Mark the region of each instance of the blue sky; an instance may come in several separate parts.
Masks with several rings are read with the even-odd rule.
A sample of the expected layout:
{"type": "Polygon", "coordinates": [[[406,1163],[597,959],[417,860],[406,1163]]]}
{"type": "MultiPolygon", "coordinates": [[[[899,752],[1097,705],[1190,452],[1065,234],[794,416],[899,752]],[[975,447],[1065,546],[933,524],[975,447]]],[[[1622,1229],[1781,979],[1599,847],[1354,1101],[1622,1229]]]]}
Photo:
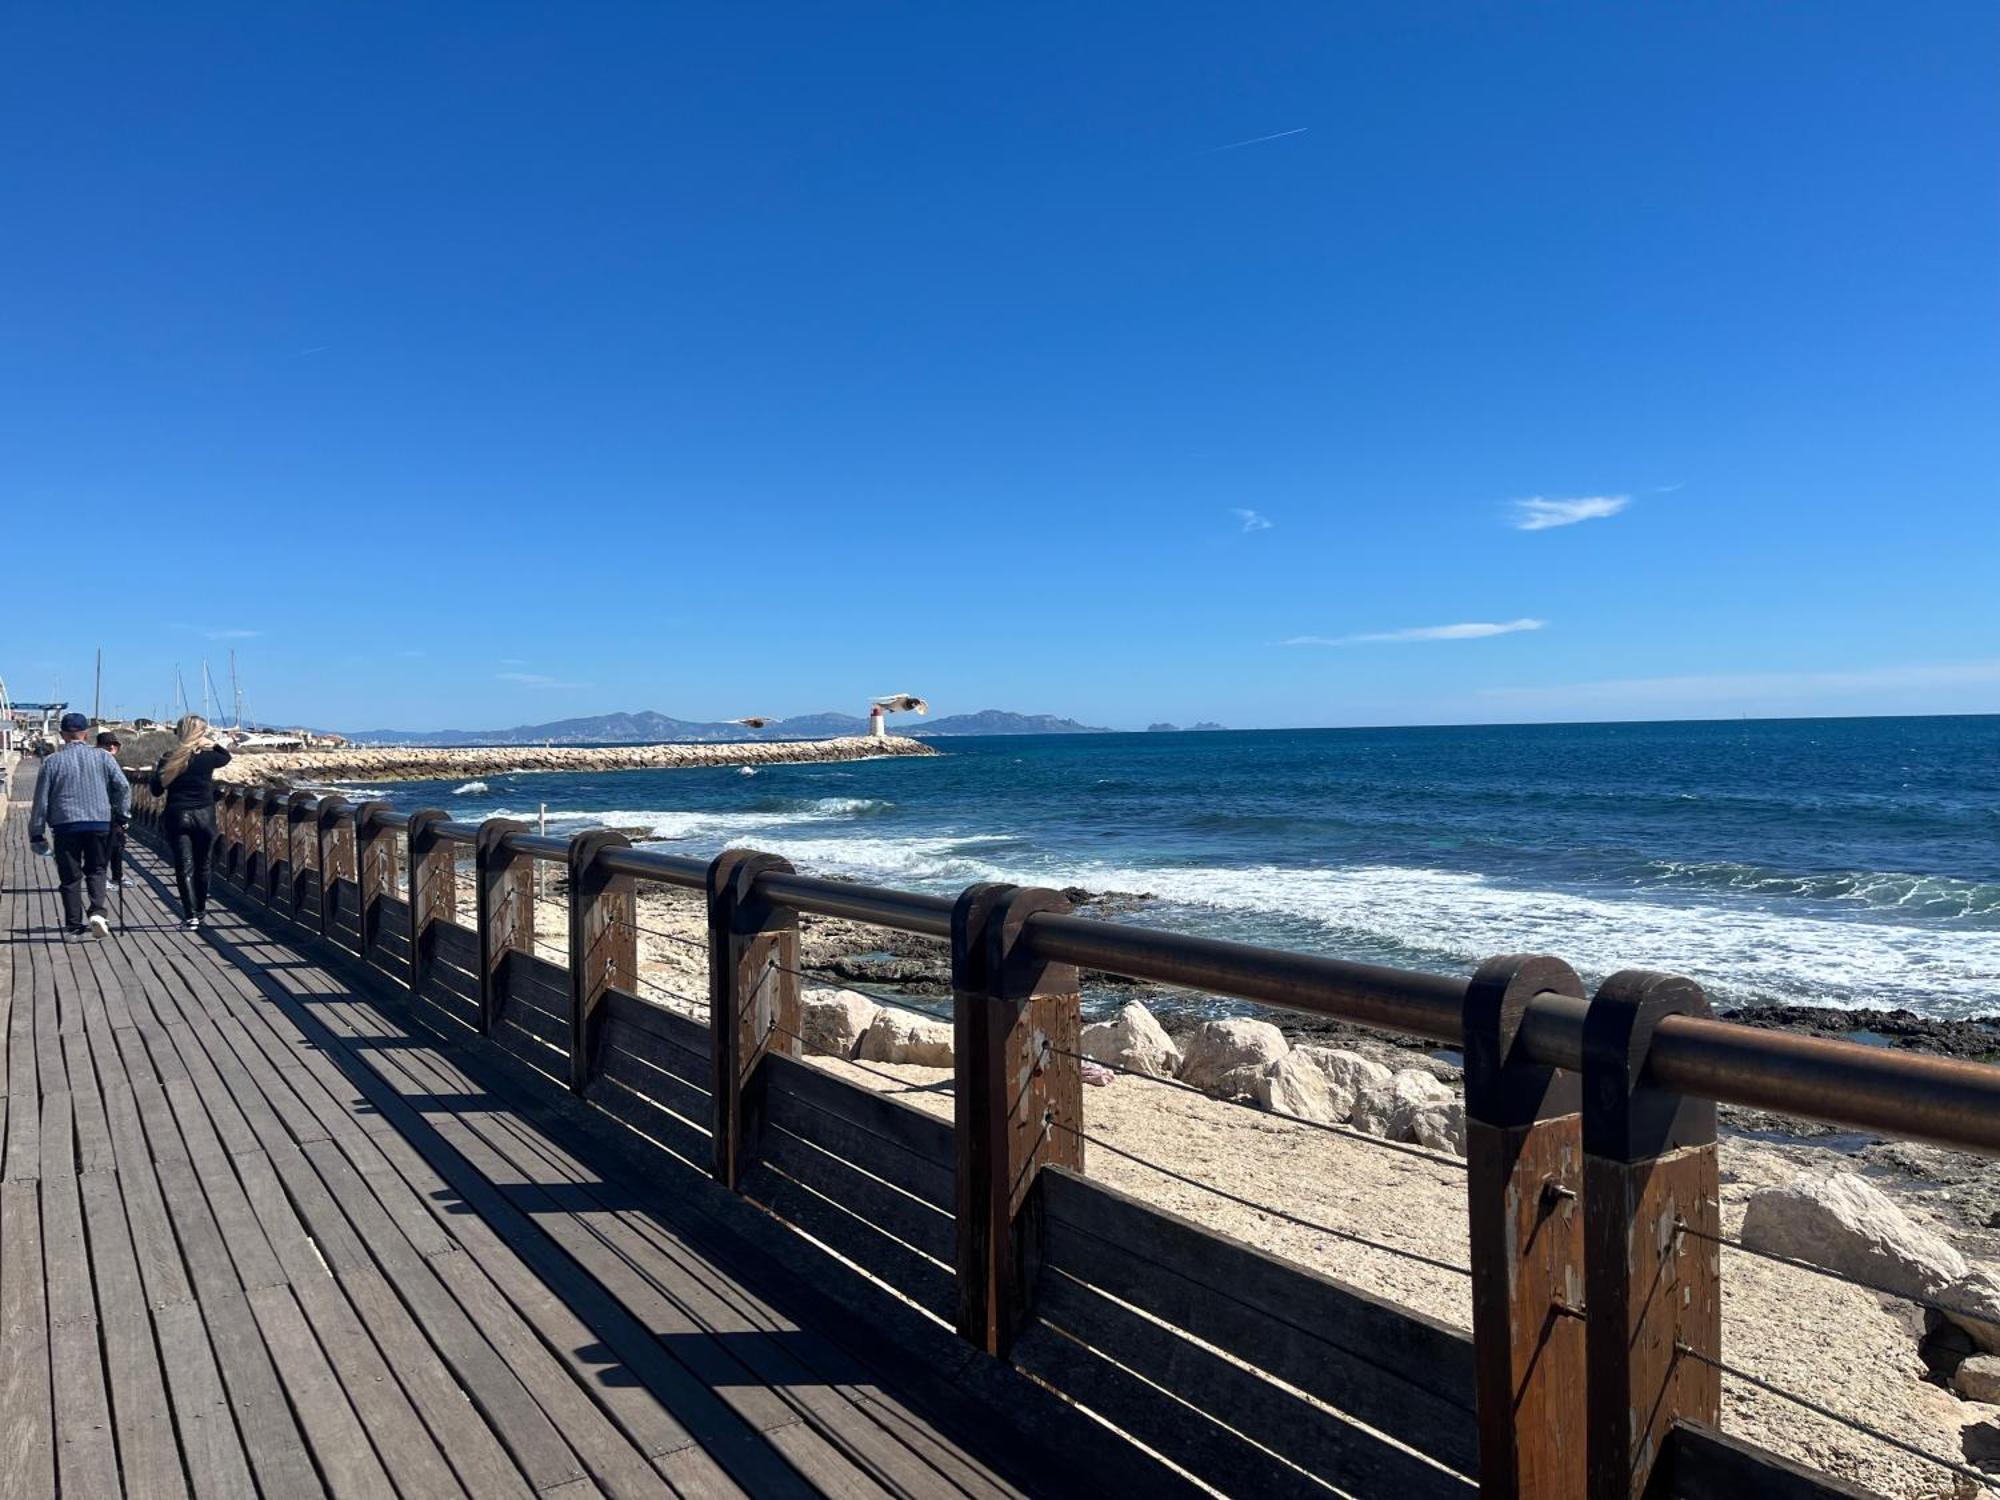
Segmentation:
{"type": "Polygon", "coordinates": [[[997,705],[1124,725],[1212,717],[1237,725],[2000,710],[2000,306],[1999,7],[1865,5],[223,5],[14,7],[0,108],[0,476],[12,578],[0,667],[16,697],[86,696],[93,646],[106,649],[106,704],[143,712],[234,646],[257,716],[349,727],[486,726],[646,706],[695,717],[845,708],[903,689],[952,712],[997,705]]]}

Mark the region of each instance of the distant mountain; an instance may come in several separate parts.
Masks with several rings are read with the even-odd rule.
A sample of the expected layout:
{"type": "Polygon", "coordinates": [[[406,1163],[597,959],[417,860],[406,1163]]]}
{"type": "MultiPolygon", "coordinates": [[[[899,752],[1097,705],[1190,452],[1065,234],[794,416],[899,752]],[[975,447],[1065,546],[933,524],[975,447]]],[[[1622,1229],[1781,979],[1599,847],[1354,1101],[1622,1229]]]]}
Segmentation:
{"type": "MultiPolygon", "coordinates": [[[[821,739],[867,733],[868,720],[861,716],[832,712],[801,715],[776,721],[756,731],[728,722],[683,720],[653,711],[580,717],[503,729],[414,731],[383,729],[350,732],[348,738],[358,744],[431,746],[701,742],[821,739]]],[[[988,710],[977,713],[949,716],[927,722],[904,717],[891,721],[894,732],[929,737],[997,735],[1107,733],[1112,731],[1065,718],[988,710]]]]}
{"type": "Polygon", "coordinates": [[[1187,727],[1185,731],[1178,725],[1166,722],[1155,723],[1148,726],[1148,732],[1196,732],[1225,730],[1226,726],[1212,721],[1202,721],[1187,727]]]}
{"type": "Polygon", "coordinates": [[[1076,720],[1049,715],[1029,715],[993,709],[968,714],[947,716],[925,724],[904,727],[902,732],[923,738],[964,736],[1111,733],[1110,729],[1082,724],[1076,720]]]}
{"type": "Polygon", "coordinates": [[[386,729],[355,731],[348,736],[356,743],[436,746],[540,744],[600,744],[820,739],[866,733],[868,720],[860,716],[836,713],[811,714],[775,721],[758,731],[721,721],[687,721],[653,711],[581,717],[504,729],[411,731],[386,729]]]}

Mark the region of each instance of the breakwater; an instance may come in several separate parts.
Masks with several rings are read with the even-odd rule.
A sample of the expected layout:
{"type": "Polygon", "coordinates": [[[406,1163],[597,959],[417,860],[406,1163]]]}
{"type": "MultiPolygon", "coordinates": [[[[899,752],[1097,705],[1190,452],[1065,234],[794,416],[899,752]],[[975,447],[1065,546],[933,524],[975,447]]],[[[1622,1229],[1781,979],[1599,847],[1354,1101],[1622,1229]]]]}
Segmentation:
{"type": "Polygon", "coordinates": [[[572,772],[835,762],[938,754],[927,744],[911,738],[854,736],[817,741],[623,745],[595,747],[521,746],[429,748],[419,747],[337,748],[239,755],[218,779],[263,786],[288,786],[329,780],[390,781],[467,778],[531,771],[572,772]]]}

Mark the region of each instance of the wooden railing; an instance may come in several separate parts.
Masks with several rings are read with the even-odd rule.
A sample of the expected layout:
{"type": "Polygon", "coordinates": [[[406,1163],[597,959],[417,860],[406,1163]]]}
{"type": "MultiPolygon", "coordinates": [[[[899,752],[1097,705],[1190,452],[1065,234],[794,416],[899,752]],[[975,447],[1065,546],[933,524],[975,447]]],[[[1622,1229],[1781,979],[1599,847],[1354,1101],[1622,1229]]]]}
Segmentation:
{"type": "MultiPolygon", "coordinates": [[[[654,1151],[749,1197],[881,1286],[1215,1491],[1268,1495],[1502,1496],[1857,1495],[1863,1492],[1720,1434],[1720,1281],[1715,1099],[1725,1098],[1991,1152],[2000,1147],[2000,1069],[1764,1033],[1711,1020],[1698,987],[1667,975],[1625,972],[1587,996],[1575,973],[1554,958],[1497,958],[1466,982],[1076,919],[1056,892],[978,885],[955,900],[801,877],[777,857],[732,850],[708,863],[637,850],[613,832],[543,839],[504,819],[464,825],[435,810],[398,815],[389,805],[231,787],[218,804],[222,882],[274,930],[318,939],[403,986],[413,1013],[438,1032],[493,1042],[531,1084],[575,1097],[654,1151]],[[1465,1050],[1472,1335],[1154,1208],[1084,1175],[1078,963],[1449,1040],[1465,1050]],[[798,913],[817,911],[950,941],[956,1038],[953,1124],[801,1061],[798,913]],[[640,879],[701,893],[708,914],[708,1025],[641,998],[634,893],[640,879]],[[568,962],[537,952],[535,864],[564,867],[568,962]],[[453,868],[468,849],[475,859],[476,910],[461,911],[453,868]]],[[[141,829],[159,813],[140,786],[141,829]]]]}

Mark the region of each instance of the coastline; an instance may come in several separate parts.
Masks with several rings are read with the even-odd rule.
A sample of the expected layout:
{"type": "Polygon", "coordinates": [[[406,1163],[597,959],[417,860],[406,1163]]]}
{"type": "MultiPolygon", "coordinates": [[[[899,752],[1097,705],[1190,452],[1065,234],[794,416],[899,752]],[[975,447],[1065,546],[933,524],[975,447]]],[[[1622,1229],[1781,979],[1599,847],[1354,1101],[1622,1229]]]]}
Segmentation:
{"type": "Polygon", "coordinates": [[[216,775],[218,781],[282,788],[329,778],[365,782],[441,780],[534,771],[600,771],[855,761],[888,757],[929,756],[941,753],[922,741],[904,737],[852,736],[812,741],[641,744],[592,747],[531,746],[334,748],[241,755],[216,775]]]}

